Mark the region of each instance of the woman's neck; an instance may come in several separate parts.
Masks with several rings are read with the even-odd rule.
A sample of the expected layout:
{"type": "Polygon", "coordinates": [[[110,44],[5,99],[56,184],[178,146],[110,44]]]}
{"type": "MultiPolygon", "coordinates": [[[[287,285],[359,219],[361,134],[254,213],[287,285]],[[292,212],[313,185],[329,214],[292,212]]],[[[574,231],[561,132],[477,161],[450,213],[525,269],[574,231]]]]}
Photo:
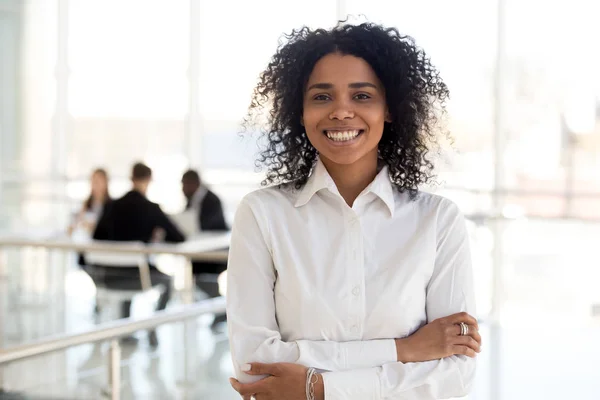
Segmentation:
{"type": "Polygon", "coordinates": [[[92,197],[92,205],[100,204],[104,204],[106,197],[104,194],[93,194],[92,197]]]}
{"type": "Polygon", "coordinates": [[[334,182],[340,194],[344,199],[347,204],[351,207],[358,196],[374,179],[377,174],[377,168],[378,164],[377,155],[373,156],[367,156],[351,164],[337,164],[329,160],[323,158],[321,159],[327,170],[334,182]]]}

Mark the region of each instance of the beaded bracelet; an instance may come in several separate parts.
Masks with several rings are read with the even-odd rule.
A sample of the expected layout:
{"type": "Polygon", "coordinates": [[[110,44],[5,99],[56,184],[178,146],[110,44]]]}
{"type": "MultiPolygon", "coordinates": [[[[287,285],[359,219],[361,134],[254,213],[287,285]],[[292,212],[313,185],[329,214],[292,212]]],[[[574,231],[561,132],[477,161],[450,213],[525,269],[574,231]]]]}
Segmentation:
{"type": "Polygon", "coordinates": [[[319,376],[319,375],[315,372],[311,378],[310,385],[310,396],[311,396],[309,400],[316,400],[315,392],[315,388],[314,385],[318,382],[319,376]],[[314,381],[313,379],[314,377],[314,381]]]}
{"type": "Polygon", "coordinates": [[[318,374],[317,376],[316,371],[314,368],[310,368],[307,370],[306,389],[306,399],[309,400],[315,400],[315,390],[314,386],[318,381],[318,374]],[[312,379],[315,378],[314,380],[312,379]]]}

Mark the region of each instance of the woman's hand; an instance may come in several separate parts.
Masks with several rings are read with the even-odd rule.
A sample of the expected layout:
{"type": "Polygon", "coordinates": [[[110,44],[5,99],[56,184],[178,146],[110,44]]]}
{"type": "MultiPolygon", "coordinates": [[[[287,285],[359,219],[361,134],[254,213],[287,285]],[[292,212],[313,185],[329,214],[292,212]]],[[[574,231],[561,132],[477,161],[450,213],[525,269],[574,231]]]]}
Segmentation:
{"type": "Polygon", "coordinates": [[[481,337],[479,333],[477,320],[468,314],[463,312],[434,320],[421,328],[410,336],[402,339],[396,339],[396,345],[398,361],[403,362],[419,362],[439,359],[455,355],[464,355],[473,358],[481,351],[481,337]],[[467,324],[469,329],[468,335],[460,336],[461,331],[460,322],[467,324]]]}
{"type": "MultiPolygon", "coordinates": [[[[231,377],[230,382],[233,388],[241,395],[244,400],[250,400],[253,395],[256,400],[306,400],[306,381],[308,368],[301,365],[289,363],[276,363],[272,364],[252,363],[242,368],[244,372],[250,375],[269,375],[269,376],[257,382],[246,384],[241,383],[235,379],[231,377]]],[[[323,388],[323,381],[321,376],[317,375],[318,379],[315,385],[315,399],[320,400],[324,399],[323,388]]]]}

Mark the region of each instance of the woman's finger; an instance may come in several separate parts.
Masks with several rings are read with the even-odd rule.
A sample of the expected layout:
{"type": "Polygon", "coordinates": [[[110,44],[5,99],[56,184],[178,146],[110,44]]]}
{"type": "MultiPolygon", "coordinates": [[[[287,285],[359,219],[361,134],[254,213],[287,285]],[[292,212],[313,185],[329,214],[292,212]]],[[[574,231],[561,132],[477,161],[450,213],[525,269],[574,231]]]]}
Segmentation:
{"type": "Polygon", "coordinates": [[[480,352],[480,346],[478,342],[470,336],[458,336],[455,341],[455,345],[459,345],[468,347],[478,353],[480,352]]]}
{"type": "Polygon", "coordinates": [[[467,346],[459,345],[454,345],[452,349],[452,353],[455,355],[463,355],[467,356],[471,358],[475,358],[477,354],[473,349],[467,346]]]}
{"type": "Polygon", "coordinates": [[[470,336],[476,341],[477,341],[480,346],[481,346],[482,342],[482,339],[478,331],[474,331],[473,333],[469,332],[469,336],[470,336]]]}

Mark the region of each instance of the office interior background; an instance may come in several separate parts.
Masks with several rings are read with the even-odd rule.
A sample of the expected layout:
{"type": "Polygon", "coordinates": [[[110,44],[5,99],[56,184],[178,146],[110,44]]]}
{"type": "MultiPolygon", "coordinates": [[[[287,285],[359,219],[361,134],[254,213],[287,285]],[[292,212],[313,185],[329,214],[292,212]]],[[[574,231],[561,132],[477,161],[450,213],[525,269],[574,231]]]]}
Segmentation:
{"type": "MultiPolygon", "coordinates": [[[[110,175],[110,194],[116,198],[128,191],[130,166],[137,160],[146,162],[155,172],[148,196],[170,214],[180,212],[185,204],[180,185],[181,174],[189,167],[199,168],[203,180],[222,198],[229,223],[242,196],[260,186],[262,174],[254,168],[257,135],[240,135],[242,121],[258,75],[276,49],[281,35],[301,26],[332,27],[340,20],[381,22],[411,36],[428,53],[452,92],[446,122],[454,141],[445,143],[437,160],[437,181],[427,189],[455,200],[467,217],[471,236],[478,307],[484,339],[476,387],[470,399],[600,399],[600,325],[600,263],[596,252],[600,238],[600,51],[600,5],[590,0],[457,0],[385,1],[381,0],[227,1],[205,0],[0,0],[0,231],[37,233],[64,230],[89,192],[89,175],[94,168],[105,167],[110,175]]],[[[0,284],[3,349],[37,339],[93,327],[91,312],[95,290],[92,281],[75,266],[74,258],[20,247],[3,253],[7,271],[0,284]]],[[[184,384],[179,324],[161,326],[164,338],[157,350],[141,346],[123,354],[123,398],[156,399],[178,398],[238,399],[226,380],[232,373],[226,336],[198,329],[194,381],[184,384]]],[[[85,345],[4,366],[5,391],[37,398],[97,399],[106,380],[104,347],[85,345]]]]}

